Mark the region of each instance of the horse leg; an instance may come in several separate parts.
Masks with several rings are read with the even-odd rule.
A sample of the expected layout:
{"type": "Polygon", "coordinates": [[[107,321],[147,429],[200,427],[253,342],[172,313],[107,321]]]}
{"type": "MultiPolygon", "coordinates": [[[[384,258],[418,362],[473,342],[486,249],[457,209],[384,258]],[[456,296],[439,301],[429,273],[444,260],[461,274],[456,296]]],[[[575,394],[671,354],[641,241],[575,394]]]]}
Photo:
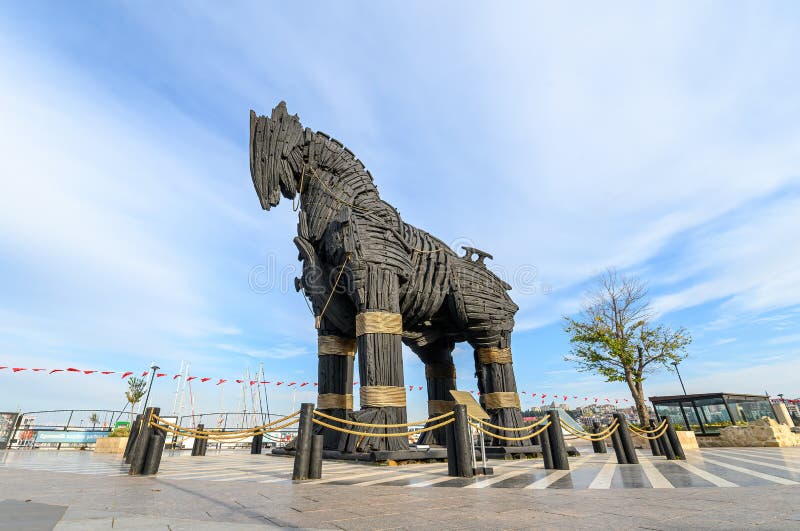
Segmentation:
{"type": "MultiPolygon", "coordinates": [[[[519,397],[516,386],[511,357],[510,338],[510,331],[502,331],[499,335],[499,340],[493,345],[485,345],[477,341],[470,341],[474,348],[476,372],[482,407],[490,414],[490,422],[500,426],[512,428],[524,426],[521,410],[519,397]]],[[[508,441],[490,437],[489,444],[501,446],[524,446],[534,444],[531,438],[518,441],[508,441]]],[[[498,432],[498,434],[508,437],[517,437],[522,435],[517,432],[498,432]]],[[[498,336],[497,332],[491,332],[490,336],[498,336]]]]}
{"type": "MultiPolygon", "coordinates": [[[[324,413],[343,419],[347,419],[353,408],[353,379],[354,359],[356,348],[356,341],[354,337],[348,337],[330,324],[327,318],[323,317],[318,332],[318,393],[317,408],[324,413]]],[[[331,429],[315,426],[315,432],[322,433],[324,437],[324,449],[333,450],[338,448],[342,433],[331,429]]],[[[326,421],[337,425],[339,423],[326,421]]]]}
{"type": "MultiPolygon", "coordinates": [[[[351,265],[353,280],[353,296],[357,311],[356,320],[356,332],[359,354],[358,358],[361,410],[352,414],[356,421],[377,424],[397,424],[407,422],[406,399],[403,371],[402,346],[402,322],[399,299],[399,278],[395,272],[377,264],[366,263],[351,265]]],[[[346,445],[345,450],[408,450],[408,437],[350,436],[346,445]]],[[[407,427],[386,429],[364,428],[358,426],[357,430],[379,433],[397,433],[407,431],[407,427]]]]}
{"type": "MultiPolygon", "coordinates": [[[[455,402],[448,391],[456,389],[456,374],[452,356],[452,352],[454,348],[454,343],[451,339],[441,338],[425,346],[415,346],[411,348],[425,364],[425,371],[427,383],[428,401],[428,413],[430,418],[452,411],[455,402]]],[[[446,428],[438,428],[438,429],[423,433],[419,439],[418,444],[446,445],[446,428]]]]}

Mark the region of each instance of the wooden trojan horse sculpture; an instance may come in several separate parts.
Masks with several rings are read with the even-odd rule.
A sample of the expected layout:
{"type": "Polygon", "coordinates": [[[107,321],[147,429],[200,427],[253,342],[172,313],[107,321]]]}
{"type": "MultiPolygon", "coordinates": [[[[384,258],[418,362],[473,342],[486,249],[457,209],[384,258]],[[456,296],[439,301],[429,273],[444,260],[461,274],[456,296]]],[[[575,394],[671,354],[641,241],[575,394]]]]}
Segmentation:
{"type": "MultiPolygon", "coordinates": [[[[407,423],[405,386],[403,374],[402,344],[406,344],[425,364],[430,418],[453,409],[449,390],[456,389],[456,376],[452,356],[455,343],[466,341],[473,347],[480,398],[493,423],[507,427],[521,427],[523,423],[512,365],[510,339],[517,307],[506,292],[512,288],[487,269],[483,260],[491,255],[469,247],[460,258],[441,241],[422,230],[403,222],[397,210],[381,199],[371,175],[349,149],[326,134],[302,127],[297,115],[290,116],[283,101],[266,117],[250,113],[250,165],[252,178],[263,209],[277,206],[282,195],[299,205],[298,235],[294,240],[303,263],[303,277],[295,281],[297,290],[303,290],[313,306],[318,332],[318,409],[340,418],[378,424],[407,423]],[[357,351],[361,410],[353,411],[353,363],[357,351]]],[[[325,448],[352,451],[408,449],[406,437],[357,438],[325,429],[325,448]]],[[[422,442],[444,444],[444,427],[424,434],[422,442]]],[[[528,445],[530,441],[496,441],[500,445],[528,445]]],[[[406,431],[397,427],[380,433],[406,431]]]]}

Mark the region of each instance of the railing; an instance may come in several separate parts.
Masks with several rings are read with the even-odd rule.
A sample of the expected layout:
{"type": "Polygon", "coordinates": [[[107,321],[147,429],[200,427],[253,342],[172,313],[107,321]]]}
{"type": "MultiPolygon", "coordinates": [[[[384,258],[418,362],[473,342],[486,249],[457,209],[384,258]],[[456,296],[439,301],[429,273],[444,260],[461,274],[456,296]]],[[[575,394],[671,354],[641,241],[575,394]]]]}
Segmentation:
{"type": "Polygon", "coordinates": [[[107,436],[118,420],[129,420],[128,414],[122,411],[114,410],[45,410],[19,413],[14,421],[5,441],[0,440],[0,447],[33,449],[38,448],[83,448],[93,445],[98,437],[107,436]],[[91,421],[92,414],[96,416],[96,422],[91,421]]]}
{"type": "MultiPolygon", "coordinates": [[[[111,410],[45,410],[8,414],[2,419],[5,423],[0,430],[0,449],[37,449],[92,448],[97,438],[107,436],[119,421],[131,422],[137,416],[129,411],[111,410]],[[97,423],[92,423],[90,418],[93,414],[97,415],[97,423]]],[[[199,424],[204,424],[207,429],[222,433],[236,432],[254,425],[266,424],[285,415],[272,413],[215,412],[179,416],[163,416],[183,428],[194,429],[199,424]]],[[[296,429],[283,429],[275,432],[264,434],[264,443],[268,446],[281,447],[296,436],[296,429]]],[[[192,437],[180,435],[171,435],[167,440],[169,447],[177,450],[191,448],[193,441],[192,437]]],[[[218,449],[250,448],[249,440],[242,441],[215,442],[214,446],[218,449]]]]}

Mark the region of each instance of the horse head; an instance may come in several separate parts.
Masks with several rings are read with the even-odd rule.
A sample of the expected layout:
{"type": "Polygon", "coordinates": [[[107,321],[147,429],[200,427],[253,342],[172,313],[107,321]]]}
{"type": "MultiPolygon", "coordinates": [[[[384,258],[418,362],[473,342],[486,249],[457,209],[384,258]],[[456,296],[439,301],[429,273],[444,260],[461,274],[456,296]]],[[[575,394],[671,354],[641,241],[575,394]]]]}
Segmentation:
{"type": "Polygon", "coordinates": [[[298,191],[303,162],[302,146],[306,135],[297,115],[288,115],[285,102],[281,101],[272,111],[270,116],[258,116],[254,111],[250,110],[250,167],[252,179],[263,209],[268,210],[278,204],[281,195],[292,200],[298,191]]]}

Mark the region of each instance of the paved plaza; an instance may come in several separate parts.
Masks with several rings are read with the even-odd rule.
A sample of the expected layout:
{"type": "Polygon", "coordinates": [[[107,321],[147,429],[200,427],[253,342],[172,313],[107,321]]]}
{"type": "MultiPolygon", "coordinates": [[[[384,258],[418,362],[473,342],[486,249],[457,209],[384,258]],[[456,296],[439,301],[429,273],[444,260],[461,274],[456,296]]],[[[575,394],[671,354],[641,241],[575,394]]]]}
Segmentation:
{"type": "Polygon", "coordinates": [[[165,455],[157,477],[129,477],[119,457],[78,451],[0,451],[0,529],[70,529],[145,528],[180,529],[252,528],[267,526],[342,529],[441,528],[521,529],[547,526],[561,528],[681,529],[685,528],[722,529],[757,527],[764,529],[797,529],[800,525],[800,449],[742,448],[689,451],[687,462],[669,461],[640,451],[641,465],[617,465],[613,454],[585,454],[570,459],[571,471],[544,470],[540,460],[492,461],[494,476],[467,479],[447,477],[446,463],[419,464],[396,467],[325,461],[323,479],[296,484],[291,481],[292,459],[239,451],[192,457],[183,452],[165,455]]]}

